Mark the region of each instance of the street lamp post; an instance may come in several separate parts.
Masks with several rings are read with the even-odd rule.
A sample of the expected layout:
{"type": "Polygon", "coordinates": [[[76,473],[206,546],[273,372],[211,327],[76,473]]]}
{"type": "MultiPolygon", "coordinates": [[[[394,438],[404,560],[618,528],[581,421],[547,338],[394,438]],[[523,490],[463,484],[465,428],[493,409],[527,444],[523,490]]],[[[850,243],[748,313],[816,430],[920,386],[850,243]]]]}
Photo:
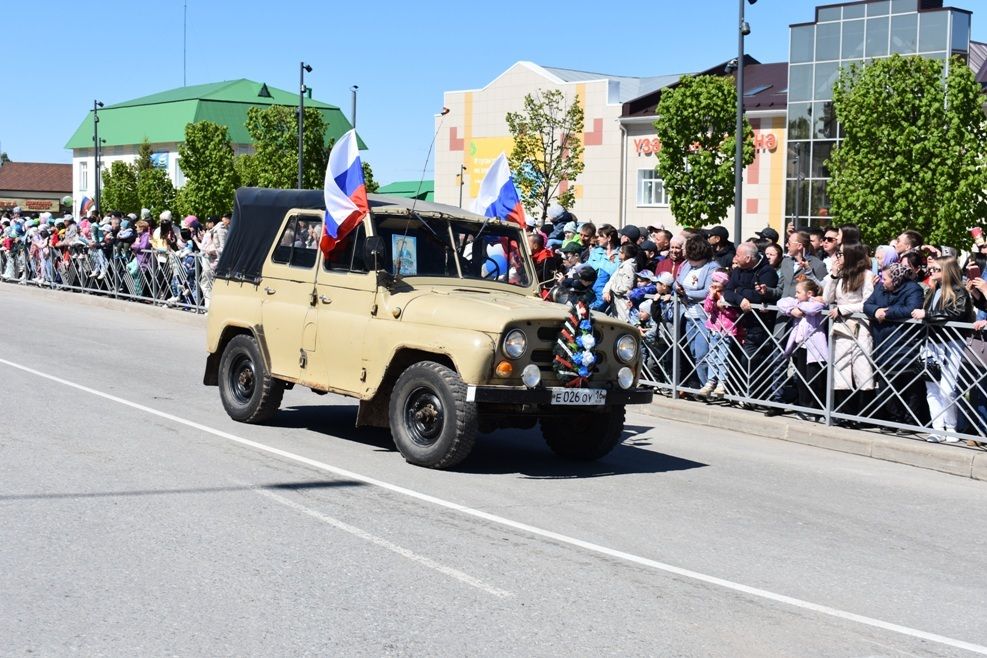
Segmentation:
{"type": "Polygon", "coordinates": [[[459,179],[459,207],[462,208],[463,200],[464,175],[467,168],[463,163],[460,168],[459,179]]]}
{"type": "Polygon", "coordinates": [[[742,203],[744,127],[743,122],[744,76],[744,39],[750,32],[750,28],[745,19],[745,1],[753,5],[758,0],[739,0],[738,49],[736,87],[736,139],[735,162],[735,217],[733,239],[739,244],[742,228],[742,203]]]}
{"type": "Polygon", "coordinates": [[[302,61],[300,65],[299,102],[298,115],[298,166],[297,185],[298,189],[303,189],[303,168],[304,164],[303,149],[304,119],[304,97],[307,90],[304,80],[305,73],[313,70],[311,66],[306,64],[302,61]]]}
{"type": "Polygon", "coordinates": [[[351,88],[352,95],[351,114],[351,126],[354,130],[356,127],[356,119],[357,97],[358,86],[354,84],[351,88]]]}
{"type": "Polygon", "coordinates": [[[93,120],[94,132],[93,136],[94,148],[94,162],[95,192],[95,210],[98,215],[101,209],[100,202],[101,198],[100,183],[100,173],[101,169],[100,156],[100,142],[98,134],[98,125],[99,119],[97,110],[105,105],[101,102],[94,99],[93,110],[93,120]]]}

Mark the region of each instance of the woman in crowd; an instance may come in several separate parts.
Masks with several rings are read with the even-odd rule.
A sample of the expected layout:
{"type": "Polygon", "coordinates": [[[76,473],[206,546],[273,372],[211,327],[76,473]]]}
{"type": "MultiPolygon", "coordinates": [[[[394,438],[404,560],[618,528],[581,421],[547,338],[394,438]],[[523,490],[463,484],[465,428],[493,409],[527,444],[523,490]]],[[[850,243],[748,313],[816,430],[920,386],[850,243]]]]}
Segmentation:
{"type": "Polygon", "coordinates": [[[590,248],[586,264],[592,267],[598,273],[594,286],[596,298],[591,306],[592,310],[604,311],[610,304],[604,299],[604,291],[610,278],[620,265],[620,247],[619,236],[616,229],[612,225],[604,224],[598,228],[594,239],[595,245],[590,248]]]}
{"type": "Polygon", "coordinates": [[[845,224],[839,227],[837,241],[839,246],[844,246],[861,243],[861,235],[860,230],[855,224],[845,224]]]}
{"type": "Polygon", "coordinates": [[[904,263],[895,263],[883,271],[881,280],[864,304],[864,313],[868,316],[873,343],[874,362],[881,374],[879,417],[897,422],[922,424],[927,414],[927,405],[922,384],[919,380],[919,360],[923,337],[922,327],[915,324],[905,324],[912,316],[912,312],[923,307],[923,290],[913,279],[911,270],[904,263]]]}
{"type": "Polygon", "coordinates": [[[130,247],[135,258],[128,265],[128,270],[134,280],[135,294],[141,296],[146,292],[150,292],[147,285],[150,278],[150,241],[149,222],[140,219],[135,225],[136,237],[130,247]]]}
{"type": "MultiPolygon", "coordinates": [[[[958,438],[942,433],[956,431],[957,418],[958,380],[965,344],[964,330],[942,326],[933,326],[929,330],[925,351],[927,380],[925,384],[933,432],[926,439],[931,442],[958,442],[958,438]]],[[[928,267],[932,294],[928,296],[923,308],[912,312],[912,317],[936,325],[941,325],[947,322],[973,322],[973,307],[968,293],[963,284],[961,271],[955,257],[938,257],[928,267]]]]}
{"type": "Polygon", "coordinates": [[[874,293],[874,280],[870,270],[866,247],[861,244],[845,246],[836,253],[832,272],[824,279],[823,300],[832,307],[828,314],[832,320],[831,339],[833,343],[834,359],[833,366],[834,406],[836,411],[856,415],[866,406],[867,399],[875,384],[871,362],[872,346],[871,335],[865,321],[851,316],[863,312],[864,302],[874,293]]]}
{"type": "Polygon", "coordinates": [[[710,341],[709,330],[705,327],[706,317],[703,307],[712,278],[712,273],[718,268],[718,264],[712,260],[713,251],[708,241],[700,235],[694,235],[685,242],[685,262],[680,269],[676,281],[676,291],[679,295],[683,308],[685,339],[691,355],[694,368],[688,379],[694,383],[696,388],[706,383],[709,379],[706,361],[710,341]]]}

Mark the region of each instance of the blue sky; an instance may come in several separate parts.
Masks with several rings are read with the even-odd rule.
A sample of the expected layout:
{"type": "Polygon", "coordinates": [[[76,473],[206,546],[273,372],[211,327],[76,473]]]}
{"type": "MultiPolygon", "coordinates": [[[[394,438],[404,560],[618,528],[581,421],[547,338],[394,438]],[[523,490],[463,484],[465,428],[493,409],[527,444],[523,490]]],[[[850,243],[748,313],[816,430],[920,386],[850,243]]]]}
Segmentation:
{"type": "MultiPolygon", "coordinates": [[[[620,75],[643,76],[702,70],[736,55],[737,2],[733,0],[655,0],[641,4],[574,0],[566,3],[525,0],[445,3],[427,0],[331,3],[302,0],[266,1],[188,0],[187,84],[247,78],[288,90],[297,89],[299,60],[315,67],[306,79],[317,99],[340,106],[349,117],[352,85],[359,85],[357,126],[369,149],[364,155],[381,183],[419,178],[434,129],[433,115],[441,109],[443,91],[481,88],[519,59],[544,65],[620,75]]],[[[104,0],[81,4],[64,0],[6,1],[2,12],[6,49],[0,56],[0,76],[6,92],[0,104],[0,147],[15,161],[70,162],[70,152],[63,148],[96,98],[111,104],[183,85],[182,28],[183,0],[104,0]]],[[[813,20],[816,3],[809,0],[762,0],[746,9],[751,29],[746,51],[764,63],[787,58],[788,24],[813,20]]],[[[973,39],[987,40],[987,21],[974,14],[973,39]]],[[[982,0],[956,0],[945,4],[977,11],[982,0]]]]}

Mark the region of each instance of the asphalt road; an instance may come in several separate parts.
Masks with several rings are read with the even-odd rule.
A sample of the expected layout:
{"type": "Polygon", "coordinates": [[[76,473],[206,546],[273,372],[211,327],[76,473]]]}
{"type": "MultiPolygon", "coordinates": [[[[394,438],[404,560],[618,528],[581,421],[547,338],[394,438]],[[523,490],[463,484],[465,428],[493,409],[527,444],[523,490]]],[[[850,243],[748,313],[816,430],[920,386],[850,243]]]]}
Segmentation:
{"type": "Polygon", "coordinates": [[[205,353],[202,322],[183,313],[78,304],[78,296],[0,285],[0,655],[41,655],[542,655],[823,656],[968,655],[987,652],[987,577],[985,573],[987,488],[984,483],[915,468],[727,431],[662,421],[630,413],[625,443],[596,465],[575,465],[553,458],[536,432],[504,431],[482,438],[472,456],[454,473],[412,468],[395,452],[386,432],[354,430],[355,406],[347,399],[288,391],[281,411],[270,426],[243,426],[226,418],[215,389],[200,385],[205,353]]]}

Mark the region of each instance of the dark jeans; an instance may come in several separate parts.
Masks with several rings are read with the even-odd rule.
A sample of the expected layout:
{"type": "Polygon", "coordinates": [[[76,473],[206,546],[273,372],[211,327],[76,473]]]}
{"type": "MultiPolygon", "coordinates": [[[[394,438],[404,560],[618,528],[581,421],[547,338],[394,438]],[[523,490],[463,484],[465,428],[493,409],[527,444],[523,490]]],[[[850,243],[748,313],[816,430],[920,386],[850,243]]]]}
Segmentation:
{"type": "Polygon", "coordinates": [[[760,326],[749,329],[740,350],[739,361],[742,372],[737,380],[737,387],[741,394],[749,398],[765,400],[771,397],[774,370],[771,366],[775,349],[774,345],[764,330],[760,326]]]}
{"type": "Polygon", "coordinates": [[[797,348],[792,356],[796,369],[799,375],[796,379],[796,387],[798,392],[797,402],[799,406],[814,409],[821,409],[826,402],[824,364],[813,362],[808,362],[806,348],[797,348]]]}
{"type": "Polygon", "coordinates": [[[916,370],[908,369],[893,374],[885,371],[879,376],[877,393],[875,417],[882,420],[924,426],[928,426],[930,419],[925,383],[916,370]]]}

